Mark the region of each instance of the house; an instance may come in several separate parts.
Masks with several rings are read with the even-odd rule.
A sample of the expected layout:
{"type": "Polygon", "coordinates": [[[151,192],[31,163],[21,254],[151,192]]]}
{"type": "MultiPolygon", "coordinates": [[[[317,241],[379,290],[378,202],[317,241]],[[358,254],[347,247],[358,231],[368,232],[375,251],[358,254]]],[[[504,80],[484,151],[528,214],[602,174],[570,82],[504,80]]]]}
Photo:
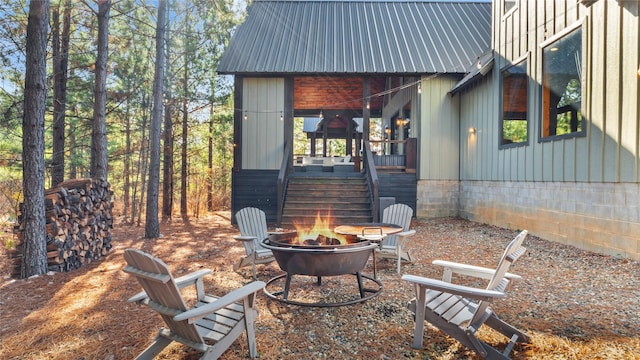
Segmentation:
{"type": "MultiPolygon", "coordinates": [[[[413,207],[418,217],[456,216],[515,229],[526,228],[534,235],[598,252],[640,259],[640,106],[639,2],[619,0],[576,0],[467,2],[455,1],[317,1],[253,1],[244,24],[237,29],[217,69],[222,74],[235,74],[234,156],[232,212],[249,205],[263,208],[271,221],[282,222],[290,182],[297,175],[292,148],[294,119],[306,117],[362,119],[361,142],[350,121],[345,122],[346,153],[361,165],[354,173],[363,175],[370,191],[370,220],[377,221],[381,199],[394,198],[413,207]],[[376,155],[372,149],[374,135],[382,135],[385,152],[376,155]],[[375,134],[371,123],[378,118],[385,134],[375,134]]],[[[351,184],[340,187],[342,194],[348,194],[351,184]]]]}

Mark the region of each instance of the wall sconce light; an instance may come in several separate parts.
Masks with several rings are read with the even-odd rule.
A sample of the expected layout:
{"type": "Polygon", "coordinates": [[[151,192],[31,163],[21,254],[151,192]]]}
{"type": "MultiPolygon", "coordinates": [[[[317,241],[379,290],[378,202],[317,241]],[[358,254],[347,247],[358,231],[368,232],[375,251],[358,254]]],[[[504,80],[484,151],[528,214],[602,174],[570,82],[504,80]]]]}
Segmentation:
{"type": "Polygon", "coordinates": [[[324,118],[322,110],[320,110],[319,118],[322,119],[324,118]]]}
{"type": "Polygon", "coordinates": [[[249,119],[248,118],[248,116],[245,110],[244,119],[245,120],[249,119]]]}
{"type": "Polygon", "coordinates": [[[476,129],[475,127],[471,127],[470,129],[469,127],[469,133],[472,134],[476,134],[476,129]]]}
{"type": "Polygon", "coordinates": [[[283,114],[281,111],[280,117],[280,121],[283,121],[284,119],[283,114]]]}
{"type": "Polygon", "coordinates": [[[390,135],[391,133],[391,129],[387,126],[385,126],[385,134],[390,135]]]}
{"type": "Polygon", "coordinates": [[[366,102],[366,109],[370,109],[370,102],[368,99],[366,102]]]}

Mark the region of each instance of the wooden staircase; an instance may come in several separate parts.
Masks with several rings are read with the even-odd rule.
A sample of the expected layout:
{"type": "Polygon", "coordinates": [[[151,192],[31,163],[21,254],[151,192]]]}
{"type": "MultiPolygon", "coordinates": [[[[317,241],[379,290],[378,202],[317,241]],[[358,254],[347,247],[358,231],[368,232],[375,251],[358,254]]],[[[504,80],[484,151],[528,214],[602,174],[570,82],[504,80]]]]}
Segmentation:
{"type": "Polygon", "coordinates": [[[312,227],[318,212],[323,219],[330,211],[331,223],[334,226],[345,224],[372,222],[373,218],[369,187],[364,176],[360,174],[354,175],[334,176],[312,176],[290,177],[286,191],[281,227],[292,228],[294,223],[302,223],[312,227]]]}

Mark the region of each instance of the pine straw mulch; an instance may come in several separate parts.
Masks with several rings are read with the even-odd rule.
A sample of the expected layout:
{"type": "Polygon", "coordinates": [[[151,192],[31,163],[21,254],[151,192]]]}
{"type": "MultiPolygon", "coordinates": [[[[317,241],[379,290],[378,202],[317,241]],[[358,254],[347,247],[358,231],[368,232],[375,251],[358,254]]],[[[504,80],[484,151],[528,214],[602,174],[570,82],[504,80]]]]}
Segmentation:
{"type": "MultiPolygon", "coordinates": [[[[243,254],[242,247],[230,237],[238,232],[229,224],[229,212],[223,212],[185,223],[178,221],[162,226],[163,237],[154,240],[142,239],[143,228],[119,225],[114,229],[114,248],[106,258],[70,273],[57,273],[27,280],[9,279],[3,246],[0,252],[0,359],[130,359],[147,346],[162,323],[160,317],[146,306],[127,303],[126,299],[141,290],[134,278],[124,273],[122,251],[129,247],[139,248],[162,258],[178,276],[203,268],[213,269],[213,274],[204,278],[208,293],[222,294],[251,281],[250,267],[234,272],[231,265],[243,254]]],[[[527,346],[516,346],[512,355],[516,359],[640,359],[640,275],[640,262],[599,255],[551,242],[529,235],[525,241],[528,251],[511,269],[525,278],[513,284],[506,300],[497,302],[492,308],[504,319],[529,333],[533,342],[527,346]]],[[[480,359],[453,339],[427,325],[424,337],[424,350],[411,349],[413,324],[412,315],[403,305],[414,296],[412,286],[402,281],[392,262],[379,259],[378,276],[384,288],[378,297],[359,304],[339,307],[313,308],[281,304],[261,294],[258,299],[259,317],[256,325],[258,350],[262,359],[480,359]]],[[[439,269],[429,263],[437,258],[493,267],[503,248],[518,232],[458,219],[414,220],[413,227],[418,231],[409,246],[415,258],[414,264],[404,264],[401,272],[431,277],[440,277],[439,269]]],[[[352,276],[323,277],[322,291],[329,297],[357,286],[352,276]]],[[[160,354],[160,359],[196,359],[199,354],[179,344],[172,344],[160,354]]],[[[245,359],[248,353],[244,335],[223,355],[223,359],[245,359]]],[[[276,263],[258,266],[259,278],[266,281],[282,273],[276,263]]],[[[507,341],[503,336],[482,328],[479,336],[502,349],[507,341]]],[[[370,260],[363,273],[372,275],[370,260]]]]}

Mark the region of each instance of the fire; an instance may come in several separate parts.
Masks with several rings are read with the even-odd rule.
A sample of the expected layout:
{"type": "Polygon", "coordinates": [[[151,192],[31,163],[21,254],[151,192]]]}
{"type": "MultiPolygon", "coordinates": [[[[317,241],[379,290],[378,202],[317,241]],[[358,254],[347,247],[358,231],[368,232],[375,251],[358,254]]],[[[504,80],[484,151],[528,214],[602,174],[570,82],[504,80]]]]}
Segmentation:
{"type": "Polygon", "coordinates": [[[331,221],[330,210],[325,217],[321,217],[320,212],[317,213],[313,226],[309,229],[307,225],[303,223],[304,224],[294,223],[298,237],[298,242],[303,243],[317,243],[324,244],[324,239],[328,239],[339,242],[341,244],[347,244],[348,242],[346,237],[340,234],[335,234],[333,231],[333,227],[331,221]]]}

